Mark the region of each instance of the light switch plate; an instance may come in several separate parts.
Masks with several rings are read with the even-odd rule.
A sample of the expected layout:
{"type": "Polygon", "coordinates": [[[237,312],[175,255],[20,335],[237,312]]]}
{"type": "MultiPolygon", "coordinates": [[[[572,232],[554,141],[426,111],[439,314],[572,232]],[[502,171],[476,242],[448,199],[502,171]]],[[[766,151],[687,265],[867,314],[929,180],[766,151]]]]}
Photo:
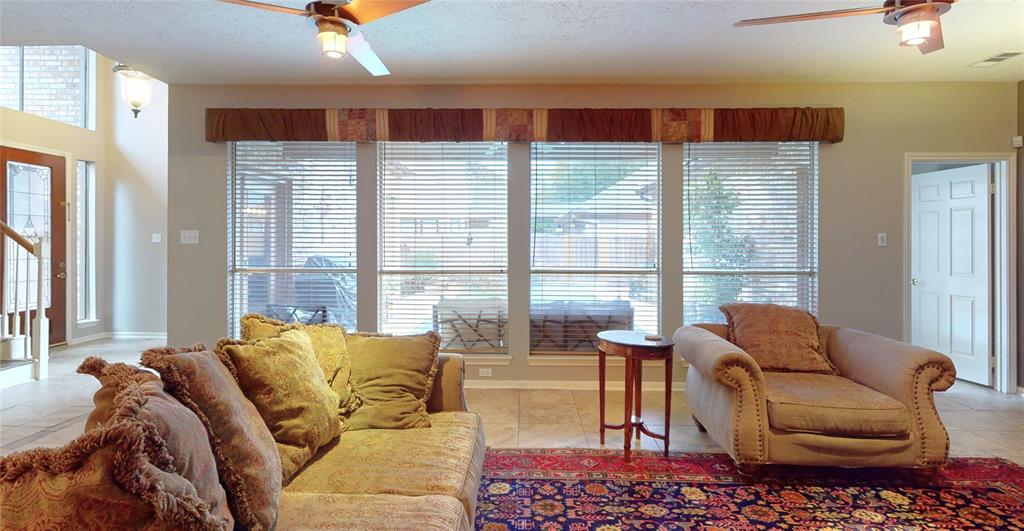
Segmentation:
{"type": "Polygon", "coordinates": [[[886,247],[887,245],[887,233],[877,233],[877,243],[878,247],[886,247]]]}
{"type": "Polygon", "coordinates": [[[1024,136],[1014,136],[1011,140],[1011,146],[1014,148],[1019,148],[1024,147],[1024,136]]]}
{"type": "Polygon", "coordinates": [[[199,230],[180,230],[180,243],[187,245],[195,245],[199,244],[199,230]]]}
{"type": "Polygon", "coordinates": [[[152,233],[151,238],[151,243],[162,243],[162,234],[160,233],[152,233]]]}

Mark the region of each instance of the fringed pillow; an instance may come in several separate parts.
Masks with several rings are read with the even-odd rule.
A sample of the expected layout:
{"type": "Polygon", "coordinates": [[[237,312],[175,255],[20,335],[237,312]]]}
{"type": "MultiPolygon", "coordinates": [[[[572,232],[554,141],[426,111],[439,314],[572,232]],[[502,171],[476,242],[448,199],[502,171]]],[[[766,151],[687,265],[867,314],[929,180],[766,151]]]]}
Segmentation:
{"type": "Polygon", "coordinates": [[[124,411],[123,404],[138,391],[147,399],[138,412],[132,412],[137,419],[150,424],[155,428],[173,461],[176,472],[193,484],[200,498],[209,505],[211,513],[229,522],[233,522],[225,491],[220,483],[215,460],[205,428],[196,415],[164,390],[163,383],[156,374],[139,368],[121,363],[109,364],[99,357],[89,357],[79,367],[77,372],[94,376],[99,380],[102,386],[94,395],[95,408],[90,414],[86,424],[86,432],[118,421],[118,411],[124,411]]]}
{"type": "Polygon", "coordinates": [[[132,529],[229,530],[234,525],[229,515],[219,514],[203,499],[189,480],[175,472],[174,460],[155,424],[141,418],[151,399],[150,382],[124,381],[117,395],[114,406],[104,422],[60,448],[41,448],[13,454],[0,460],[0,511],[3,529],[96,529],[125,530],[132,529]]]}
{"type": "Polygon", "coordinates": [[[284,332],[297,329],[304,331],[309,335],[316,357],[320,364],[327,382],[339,396],[338,414],[346,418],[362,404],[362,398],[355,390],[351,380],[351,362],[347,347],[345,328],[340,325],[330,323],[309,325],[300,323],[288,323],[251,312],[240,319],[242,340],[249,341],[278,337],[284,332]]]}
{"type": "Polygon", "coordinates": [[[734,303],[719,306],[728,321],[728,340],[748,353],[758,364],[762,370],[771,371],[802,372],[837,374],[837,371],[828,358],[819,335],[819,323],[815,317],[802,309],[772,304],[734,303]]]}
{"type": "Polygon", "coordinates": [[[282,487],[281,461],[273,438],[255,407],[243,394],[233,376],[215,353],[208,351],[193,351],[183,352],[179,349],[152,349],[142,353],[142,364],[159,372],[168,391],[195,414],[205,426],[218,468],[219,475],[226,491],[236,522],[245,529],[260,531],[272,529],[276,520],[282,487]]]}
{"type": "Polygon", "coordinates": [[[432,331],[421,335],[403,336],[363,333],[351,333],[346,335],[348,349],[352,362],[352,381],[364,404],[349,417],[349,429],[397,429],[430,427],[430,419],[427,413],[426,403],[431,394],[436,371],[440,340],[439,334],[432,331]]]}
{"type": "Polygon", "coordinates": [[[323,446],[340,435],[345,420],[337,415],[338,396],[325,381],[323,372],[315,357],[309,335],[304,330],[294,329],[283,332],[280,336],[251,342],[223,339],[218,342],[215,351],[224,363],[230,367],[245,395],[253,402],[274,438],[280,453],[282,469],[282,478],[285,483],[323,446]]]}

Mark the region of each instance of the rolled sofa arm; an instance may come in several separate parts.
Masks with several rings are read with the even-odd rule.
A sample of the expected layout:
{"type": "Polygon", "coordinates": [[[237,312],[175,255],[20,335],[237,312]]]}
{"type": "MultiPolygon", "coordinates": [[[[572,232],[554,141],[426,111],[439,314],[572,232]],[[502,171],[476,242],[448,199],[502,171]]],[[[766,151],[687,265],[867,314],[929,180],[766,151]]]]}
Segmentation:
{"type": "Polygon", "coordinates": [[[693,326],[679,328],[673,336],[677,352],[690,363],[687,381],[687,399],[690,409],[716,442],[723,447],[738,464],[760,464],[767,461],[766,437],[768,429],[767,409],[764,377],[757,363],[743,350],[707,329],[693,326]]]}
{"type": "Polygon", "coordinates": [[[956,374],[954,365],[948,357],[935,351],[854,329],[838,329],[831,335],[828,344],[829,356],[843,376],[898,400],[903,403],[911,416],[911,428],[918,436],[919,444],[917,461],[920,466],[937,466],[945,463],[948,453],[948,437],[934,404],[932,392],[946,390],[954,383],[956,374]]]}
{"type": "Polygon", "coordinates": [[[677,352],[707,378],[737,390],[746,380],[759,389],[759,395],[763,398],[764,382],[763,375],[758,365],[746,352],[707,329],[695,326],[686,326],[678,329],[673,337],[677,352]]]}
{"type": "Polygon", "coordinates": [[[467,411],[467,407],[464,392],[464,382],[465,366],[463,356],[459,354],[445,353],[439,353],[437,361],[437,370],[435,374],[433,388],[427,404],[427,412],[458,411],[467,411]]]}

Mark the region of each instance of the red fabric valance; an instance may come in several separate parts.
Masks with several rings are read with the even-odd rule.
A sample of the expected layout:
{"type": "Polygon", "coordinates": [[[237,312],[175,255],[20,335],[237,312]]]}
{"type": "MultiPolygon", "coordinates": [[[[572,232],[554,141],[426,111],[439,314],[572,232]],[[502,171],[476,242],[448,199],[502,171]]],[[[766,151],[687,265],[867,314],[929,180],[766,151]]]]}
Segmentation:
{"type": "Polygon", "coordinates": [[[840,108],[769,108],[725,109],[672,108],[650,109],[382,109],[233,109],[211,108],[206,110],[206,140],[212,142],[265,140],[276,141],[498,141],[521,142],[547,141],[632,142],[653,142],[806,141],[839,142],[844,138],[844,110],[840,108]]]}

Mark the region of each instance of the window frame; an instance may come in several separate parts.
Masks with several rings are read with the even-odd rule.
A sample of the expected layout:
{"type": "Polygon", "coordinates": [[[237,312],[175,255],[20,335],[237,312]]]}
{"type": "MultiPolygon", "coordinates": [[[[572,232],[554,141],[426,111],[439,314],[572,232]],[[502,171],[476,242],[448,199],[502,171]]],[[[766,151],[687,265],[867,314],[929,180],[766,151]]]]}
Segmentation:
{"type": "MultiPolygon", "coordinates": [[[[289,266],[257,266],[239,265],[239,253],[236,245],[240,237],[237,220],[241,219],[238,204],[235,200],[238,194],[237,161],[237,142],[227,142],[228,167],[227,174],[227,255],[227,304],[226,309],[227,319],[227,332],[229,336],[236,336],[240,330],[239,319],[247,312],[239,312],[235,315],[238,305],[235,297],[239,294],[238,283],[241,275],[266,274],[350,274],[354,276],[356,289],[355,297],[358,302],[361,276],[355,261],[348,267],[313,268],[289,266]]],[[[354,162],[352,178],[354,191],[358,194],[358,156],[353,148],[354,162]]],[[[360,236],[357,228],[351,252],[356,253],[359,247],[360,236]]],[[[358,303],[352,316],[357,326],[359,322],[358,303]]],[[[279,145],[288,142],[274,142],[279,145]]]]}
{"type": "MultiPolygon", "coordinates": [[[[797,219],[802,218],[810,224],[806,231],[799,231],[798,241],[805,233],[810,234],[811,241],[804,245],[794,246],[799,262],[808,263],[808,268],[768,269],[693,269],[687,267],[687,247],[681,238],[679,245],[682,270],[681,311],[680,324],[697,324],[686,322],[687,302],[685,285],[687,276],[748,277],[794,277],[798,283],[808,282],[811,284],[796,292],[797,299],[805,299],[796,306],[817,316],[820,303],[820,273],[819,262],[820,240],[820,142],[806,141],[808,142],[738,142],[729,144],[741,144],[751,148],[759,144],[792,145],[806,144],[809,149],[808,167],[809,171],[805,174],[797,171],[796,198],[797,207],[809,205],[809,212],[799,208],[794,215],[797,219]],[[807,201],[800,201],[800,194],[809,190],[812,197],[807,201]]],[[[683,216],[683,234],[687,233],[688,214],[685,208],[691,189],[686,186],[689,176],[684,168],[681,200],[683,216]]],[[[691,162],[691,143],[684,146],[684,166],[689,169],[691,162]]],[[[723,317],[718,321],[711,322],[725,322],[723,317]]]]}
{"type": "MultiPolygon", "coordinates": [[[[507,167],[507,322],[506,326],[507,354],[466,352],[467,359],[471,364],[508,365],[514,357],[524,357],[532,365],[576,366],[594,363],[585,353],[531,351],[529,314],[531,285],[534,274],[530,257],[532,246],[532,216],[533,142],[509,142],[506,149],[507,167]]],[[[657,280],[657,322],[659,333],[667,337],[682,324],[684,315],[683,210],[683,193],[684,163],[687,159],[686,144],[657,143],[659,151],[658,180],[660,187],[660,232],[656,258],[658,267],[654,273],[657,280]]],[[[380,281],[381,265],[379,232],[381,217],[379,198],[382,142],[357,142],[356,170],[357,244],[356,265],[344,271],[357,274],[357,315],[361,331],[376,332],[380,329],[380,281]]],[[[820,292],[820,272],[816,263],[820,247],[819,192],[821,182],[819,152],[820,144],[816,143],[814,153],[814,212],[815,300],[820,292]]],[[[228,207],[229,231],[233,229],[232,179],[229,174],[228,207]]],[[[229,232],[228,245],[229,276],[236,257],[232,255],[232,236],[229,232]]],[[[231,153],[233,143],[228,143],[229,173],[233,159],[231,153]]],[[[228,322],[229,333],[238,325],[228,322]]]]}
{"type": "Polygon", "coordinates": [[[95,73],[96,63],[96,55],[94,51],[81,45],[53,45],[58,46],[77,47],[81,51],[79,82],[81,86],[82,99],[81,104],[81,120],[77,123],[66,122],[31,112],[25,111],[25,45],[19,46],[10,46],[18,49],[18,106],[12,109],[41,118],[55,121],[76,127],[79,127],[95,131],[96,83],[95,73]]]}
{"type": "MultiPolygon", "coordinates": [[[[533,288],[535,279],[548,275],[561,275],[569,277],[576,275],[600,277],[605,276],[624,276],[635,275],[650,276],[656,285],[649,289],[655,298],[653,319],[655,330],[643,330],[648,333],[659,333],[663,326],[662,319],[663,312],[662,279],[663,275],[662,250],[665,244],[663,237],[664,213],[664,175],[662,170],[663,144],[656,142],[597,143],[593,142],[533,142],[530,147],[531,202],[526,208],[530,213],[529,284],[531,288],[530,306],[531,316],[533,309],[533,288]],[[578,267],[564,268],[535,267],[532,260],[536,257],[535,216],[538,212],[534,200],[537,196],[536,180],[538,176],[535,160],[541,144],[561,145],[571,149],[588,148],[597,144],[595,151],[604,149],[606,145],[627,145],[638,144],[651,147],[655,150],[653,164],[655,168],[655,180],[658,196],[654,202],[656,218],[652,260],[655,264],[651,267],[604,267],[582,268],[578,267]]],[[[570,350],[533,348],[533,327],[531,323],[528,331],[529,339],[529,355],[534,356],[567,356],[574,357],[595,355],[597,350],[570,350]]],[[[641,330],[634,312],[632,330],[641,330]]],[[[603,302],[599,299],[595,298],[584,302],[603,302]]]]}
{"type": "Polygon", "coordinates": [[[96,174],[95,161],[76,160],[76,241],[77,295],[76,320],[79,325],[86,325],[98,321],[96,278],[96,174]],[[84,175],[80,168],[85,168],[84,175]]]}
{"type": "MultiPolygon", "coordinates": [[[[436,276],[444,278],[464,276],[504,276],[504,289],[500,297],[501,303],[495,313],[478,315],[496,321],[497,346],[491,346],[485,334],[481,334],[463,321],[473,334],[484,339],[472,340],[477,343],[483,342],[489,346],[463,348],[447,346],[457,340],[444,336],[443,325],[438,325],[436,331],[442,335],[442,350],[455,353],[488,356],[509,354],[508,308],[509,304],[509,257],[508,253],[509,201],[508,191],[509,171],[509,142],[433,142],[427,143],[405,142],[376,142],[377,165],[376,172],[376,237],[374,241],[377,260],[377,283],[376,300],[377,330],[393,332],[385,329],[385,277],[414,276],[436,276]],[[501,249],[503,263],[493,267],[482,267],[471,265],[447,267],[440,261],[436,267],[406,266],[395,266],[387,262],[386,241],[390,237],[387,229],[391,209],[387,208],[388,151],[390,146],[395,146],[396,151],[403,149],[403,144],[440,144],[442,151],[447,144],[467,144],[490,145],[492,150],[498,145],[505,158],[500,159],[504,165],[504,183],[496,186],[494,190],[500,194],[493,197],[503,200],[503,205],[497,208],[503,216],[504,232],[502,245],[495,249],[501,249]]],[[[414,233],[419,233],[430,221],[411,217],[414,233]]],[[[460,222],[464,220],[436,218],[432,221],[437,227],[442,223],[460,222]]],[[[439,302],[434,304],[433,324],[439,323],[438,307],[439,302]]]]}

